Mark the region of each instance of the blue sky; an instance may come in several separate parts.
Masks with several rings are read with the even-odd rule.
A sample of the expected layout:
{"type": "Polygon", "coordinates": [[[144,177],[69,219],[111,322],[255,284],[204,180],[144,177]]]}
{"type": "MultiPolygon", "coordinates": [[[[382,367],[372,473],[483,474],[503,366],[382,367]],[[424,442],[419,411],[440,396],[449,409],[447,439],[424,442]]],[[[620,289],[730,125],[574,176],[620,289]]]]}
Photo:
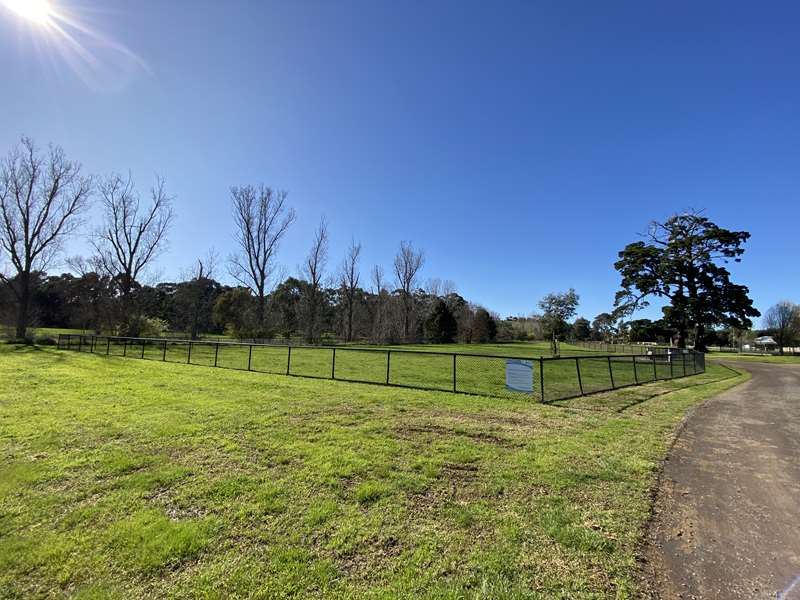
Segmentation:
{"type": "MultiPolygon", "coordinates": [[[[78,69],[47,29],[27,22],[0,4],[0,69],[3,85],[0,115],[0,151],[5,154],[23,133],[42,143],[57,142],[89,172],[131,171],[143,192],[158,172],[166,178],[178,217],[159,267],[161,278],[173,278],[212,245],[223,257],[233,249],[229,186],[261,182],[287,190],[298,217],[278,256],[291,273],[302,260],[321,215],[330,221],[332,266],[339,262],[352,235],[363,243],[363,271],[378,262],[388,271],[401,238],[423,248],[427,259],[423,276],[455,280],[461,294],[504,315],[530,313],[544,293],[574,287],[582,297],[580,313],[590,318],[610,308],[619,280],[612,266],[617,252],[651,221],[691,207],[701,209],[717,224],[753,233],[742,264],[732,269],[762,310],[784,297],[800,302],[799,226],[800,222],[800,7],[797,3],[609,2],[250,2],[61,0],[51,2],[59,12],[97,35],[63,25],[98,61],[91,69],[78,69]]],[[[77,239],[69,245],[70,253],[87,252],[77,239]]]]}

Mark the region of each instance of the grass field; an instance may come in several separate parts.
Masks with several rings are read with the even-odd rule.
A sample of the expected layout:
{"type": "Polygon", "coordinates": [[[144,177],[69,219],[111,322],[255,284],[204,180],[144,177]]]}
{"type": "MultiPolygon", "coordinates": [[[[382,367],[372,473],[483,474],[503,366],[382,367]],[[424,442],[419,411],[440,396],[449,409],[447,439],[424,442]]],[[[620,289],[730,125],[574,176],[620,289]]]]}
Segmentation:
{"type": "Polygon", "coordinates": [[[712,353],[707,355],[709,360],[715,360],[735,362],[735,361],[754,362],[763,362],[785,364],[796,364],[800,365],[800,356],[790,355],[752,355],[733,353],[712,353]]]}
{"type": "Polygon", "coordinates": [[[220,598],[233,597],[625,598],[637,594],[636,552],[649,511],[649,491],[676,424],[689,407],[745,378],[721,366],[711,366],[706,374],[548,405],[520,401],[295,378],[157,362],[127,360],[5,344],[0,349],[0,556],[0,596],[10,598],[35,596],[220,598]]]}

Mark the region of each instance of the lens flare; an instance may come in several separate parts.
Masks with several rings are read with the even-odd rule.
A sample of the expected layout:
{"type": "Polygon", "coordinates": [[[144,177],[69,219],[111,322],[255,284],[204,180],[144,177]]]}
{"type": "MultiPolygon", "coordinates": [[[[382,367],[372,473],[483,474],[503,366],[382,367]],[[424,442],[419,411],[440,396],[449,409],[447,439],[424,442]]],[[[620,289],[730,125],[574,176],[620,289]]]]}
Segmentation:
{"type": "Polygon", "coordinates": [[[21,48],[22,52],[36,51],[43,67],[52,67],[55,76],[63,76],[68,71],[80,78],[91,89],[102,92],[119,90],[126,87],[140,73],[151,74],[150,70],[143,60],[123,44],[102,33],[100,29],[91,25],[91,14],[79,14],[74,8],[70,9],[68,0],[0,0],[0,4],[27,22],[20,22],[21,34],[25,29],[29,35],[21,35],[21,41],[30,40],[29,48],[21,48]]]}
{"type": "Polygon", "coordinates": [[[52,11],[50,3],[46,0],[0,0],[3,5],[20,16],[40,25],[44,25],[48,23],[51,17],[52,11]]]}

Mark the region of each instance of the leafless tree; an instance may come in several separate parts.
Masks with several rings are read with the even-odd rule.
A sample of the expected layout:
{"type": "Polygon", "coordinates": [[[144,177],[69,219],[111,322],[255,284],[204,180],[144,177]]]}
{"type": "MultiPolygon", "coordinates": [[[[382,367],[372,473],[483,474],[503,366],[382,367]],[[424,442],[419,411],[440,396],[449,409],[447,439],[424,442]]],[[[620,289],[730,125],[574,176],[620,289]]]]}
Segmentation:
{"type": "Polygon", "coordinates": [[[800,337],[800,306],[788,301],[780,301],[765,312],[764,323],[767,329],[774,330],[780,354],[784,354],[784,347],[794,342],[796,338],[800,337]]]}
{"type": "Polygon", "coordinates": [[[371,274],[371,283],[375,299],[372,330],[372,335],[373,341],[380,342],[383,337],[382,333],[385,308],[385,295],[386,297],[384,274],[383,268],[379,265],[374,265],[371,274]]]}
{"type": "Polygon", "coordinates": [[[276,268],[276,256],[279,244],[295,219],[295,211],[286,205],[287,192],[274,190],[263,185],[257,186],[248,185],[240,187],[231,187],[234,220],[236,227],[235,238],[240,248],[239,254],[231,256],[229,270],[232,277],[245,286],[255,295],[257,300],[256,317],[258,329],[263,330],[265,313],[265,299],[268,285],[276,268]]]}
{"type": "Polygon", "coordinates": [[[207,253],[205,257],[199,258],[186,275],[188,282],[186,298],[189,312],[188,318],[190,339],[197,339],[200,332],[200,316],[203,310],[204,303],[208,304],[208,289],[217,267],[218,257],[213,247],[207,253]]]}
{"type": "Polygon", "coordinates": [[[345,306],[346,320],[346,341],[352,341],[353,337],[353,318],[356,296],[360,280],[359,266],[359,262],[361,250],[361,244],[351,240],[351,243],[340,268],[340,285],[345,306]]]}
{"type": "Polygon", "coordinates": [[[129,172],[127,179],[118,174],[112,174],[100,183],[99,190],[103,214],[103,224],[90,239],[95,252],[94,259],[104,272],[118,282],[123,304],[124,318],[129,318],[131,293],[142,276],[158,255],[166,248],[168,231],[174,218],[172,198],[166,194],[164,178],[158,177],[150,191],[150,204],[144,207],[129,172]]]}
{"type": "Polygon", "coordinates": [[[9,277],[0,273],[0,280],[9,285],[17,301],[16,338],[25,337],[30,317],[31,289],[31,274],[35,271],[44,270],[61,249],[62,243],[80,224],[79,216],[88,204],[93,188],[92,177],[81,175],[81,164],[68,160],[60,147],[50,146],[46,155],[40,153],[31,139],[23,137],[19,145],[12,149],[0,165],[0,245],[11,264],[14,274],[9,277]]]}
{"type": "Polygon", "coordinates": [[[318,319],[323,293],[323,280],[328,258],[328,235],[326,219],[322,218],[314,236],[312,246],[301,270],[307,282],[306,299],[306,322],[307,328],[306,339],[309,344],[317,340],[318,319]]]}
{"type": "Polygon", "coordinates": [[[427,279],[425,286],[425,290],[428,295],[438,297],[442,295],[442,288],[443,284],[441,279],[437,277],[427,279]]]}
{"type": "Polygon", "coordinates": [[[413,294],[419,272],[424,263],[424,256],[422,251],[416,251],[410,242],[402,241],[400,245],[400,249],[394,260],[394,268],[397,286],[401,294],[403,318],[403,336],[405,340],[409,340],[411,316],[414,306],[414,299],[413,294]]]}

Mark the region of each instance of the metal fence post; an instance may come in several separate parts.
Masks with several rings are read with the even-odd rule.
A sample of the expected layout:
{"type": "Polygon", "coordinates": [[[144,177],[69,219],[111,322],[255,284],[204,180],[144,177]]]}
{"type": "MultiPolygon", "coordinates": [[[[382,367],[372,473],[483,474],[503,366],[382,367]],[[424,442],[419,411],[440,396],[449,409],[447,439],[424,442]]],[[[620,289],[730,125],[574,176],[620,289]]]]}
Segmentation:
{"type": "Polygon", "coordinates": [[[251,366],[252,354],[253,346],[251,343],[249,346],[248,363],[247,370],[249,371],[251,370],[251,366]]]}
{"type": "Polygon", "coordinates": [[[145,345],[146,343],[143,339],[142,344],[141,358],[144,359],[145,349],[145,345]]]}
{"type": "Polygon", "coordinates": [[[335,374],[336,354],[336,349],[335,345],[332,349],[332,362],[331,379],[335,379],[335,374]]]}
{"type": "Polygon", "coordinates": [[[682,360],[683,372],[683,376],[686,376],[686,354],[682,352],[682,360]]]}
{"type": "Polygon", "coordinates": [[[187,364],[191,364],[191,354],[193,343],[194,342],[190,341],[189,344],[187,356],[187,364]]]}
{"type": "Polygon", "coordinates": [[[391,350],[387,350],[387,357],[386,378],[386,385],[389,385],[390,381],[390,374],[391,350]]]}
{"type": "Polygon", "coordinates": [[[79,345],[78,352],[82,352],[82,348],[83,334],[79,335],[79,345]]]}
{"type": "Polygon", "coordinates": [[[127,356],[127,352],[128,340],[126,337],[124,341],[124,346],[123,357],[125,357],[127,356]]]}
{"type": "Polygon", "coordinates": [[[582,382],[579,359],[577,356],[575,359],[578,381],[581,395],[585,395],[584,394],[582,383],[582,382]]]}
{"type": "Polygon", "coordinates": [[[215,352],[214,363],[214,367],[217,367],[218,363],[218,359],[219,343],[216,343],[215,346],[215,352]]]}
{"type": "Polygon", "coordinates": [[[456,371],[456,354],[454,353],[452,357],[453,361],[453,392],[456,392],[457,388],[456,371]]]}
{"type": "Polygon", "coordinates": [[[607,356],[608,361],[608,365],[610,380],[612,389],[615,389],[615,385],[612,366],[611,360],[611,356],[607,356]]]}
{"type": "Polygon", "coordinates": [[[544,386],[545,382],[543,364],[544,366],[544,359],[540,355],[539,359],[540,377],[540,390],[542,402],[546,401],[545,400],[545,393],[544,386]]]}
{"type": "Polygon", "coordinates": [[[657,381],[658,378],[657,373],[656,356],[657,355],[653,354],[651,356],[653,364],[653,371],[654,381],[657,381]]]}
{"type": "Polygon", "coordinates": [[[693,359],[693,363],[692,370],[693,374],[697,374],[697,370],[696,361],[697,354],[696,351],[693,351],[692,355],[693,359]]]}
{"type": "Polygon", "coordinates": [[[162,357],[162,361],[165,361],[166,359],[167,347],[167,341],[165,340],[163,344],[163,350],[162,357]]]}
{"type": "Polygon", "coordinates": [[[637,369],[636,364],[636,356],[632,355],[633,368],[634,374],[635,383],[638,384],[639,382],[637,369]]]}
{"type": "Polygon", "coordinates": [[[106,355],[109,355],[110,353],[110,342],[111,338],[109,337],[107,337],[107,344],[106,355]]]}
{"type": "Polygon", "coordinates": [[[290,375],[291,355],[291,351],[292,347],[290,344],[288,347],[287,366],[286,375],[290,375]]]}

